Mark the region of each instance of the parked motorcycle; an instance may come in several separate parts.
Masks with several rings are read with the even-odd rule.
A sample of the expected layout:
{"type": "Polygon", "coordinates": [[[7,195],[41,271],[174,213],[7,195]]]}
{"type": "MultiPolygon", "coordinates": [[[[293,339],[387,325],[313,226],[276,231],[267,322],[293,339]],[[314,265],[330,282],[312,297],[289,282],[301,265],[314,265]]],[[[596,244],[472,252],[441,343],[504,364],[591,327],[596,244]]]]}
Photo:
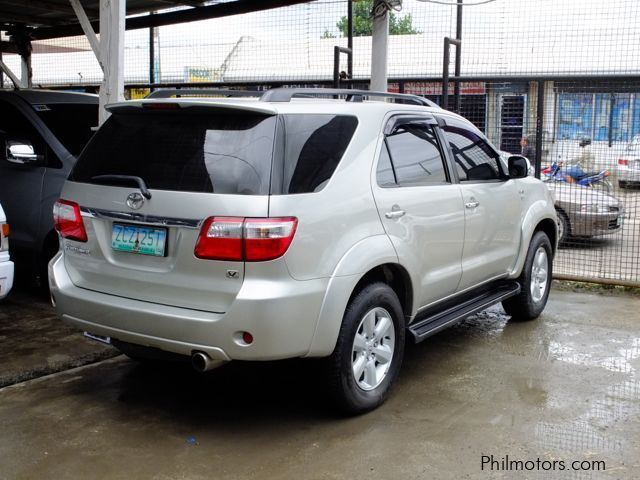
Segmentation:
{"type": "Polygon", "coordinates": [[[600,188],[609,194],[612,190],[613,186],[609,178],[610,172],[606,169],[594,172],[585,172],[580,165],[568,165],[564,167],[562,162],[553,162],[550,166],[541,171],[548,181],[554,181],[570,183],[588,187],[600,188]]]}
{"type": "Polygon", "coordinates": [[[565,167],[563,162],[554,161],[551,165],[541,172],[547,177],[547,181],[556,181],[569,183],[589,187],[599,188],[608,193],[612,192],[613,186],[609,178],[610,173],[607,169],[596,171],[585,171],[585,168],[592,168],[595,158],[590,148],[592,142],[590,138],[586,137],[582,137],[579,141],[580,153],[571,160],[565,167]]]}

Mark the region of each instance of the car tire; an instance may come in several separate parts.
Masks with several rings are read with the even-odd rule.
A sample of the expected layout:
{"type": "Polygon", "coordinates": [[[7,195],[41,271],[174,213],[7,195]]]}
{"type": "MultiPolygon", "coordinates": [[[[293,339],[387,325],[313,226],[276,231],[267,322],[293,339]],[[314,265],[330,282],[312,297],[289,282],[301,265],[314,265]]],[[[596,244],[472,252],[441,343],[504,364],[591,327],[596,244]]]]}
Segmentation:
{"type": "Polygon", "coordinates": [[[566,214],[562,210],[556,209],[557,216],[558,220],[557,222],[558,230],[558,244],[561,245],[570,239],[571,235],[571,226],[566,214]]]}
{"type": "Polygon", "coordinates": [[[521,287],[521,293],[502,302],[503,307],[506,313],[511,316],[513,320],[531,320],[537,318],[545,308],[550,290],[552,275],[552,259],[553,253],[550,240],[544,232],[539,231],[535,233],[530,243],[522,273],[518,280],[521,287]]]}
{"type": "Polygon", "coordinates": [[[326,359],[330,389],[334,402],[341,411],[348,414],[359,414],[372,410],[383,403],[399,373],[404,353],[405,337],[405,323],[402,308],[395,292],[386,283],[378,282],[367,286],[352,297],[346,309],[335,348],[331,356],[326,359]]]}

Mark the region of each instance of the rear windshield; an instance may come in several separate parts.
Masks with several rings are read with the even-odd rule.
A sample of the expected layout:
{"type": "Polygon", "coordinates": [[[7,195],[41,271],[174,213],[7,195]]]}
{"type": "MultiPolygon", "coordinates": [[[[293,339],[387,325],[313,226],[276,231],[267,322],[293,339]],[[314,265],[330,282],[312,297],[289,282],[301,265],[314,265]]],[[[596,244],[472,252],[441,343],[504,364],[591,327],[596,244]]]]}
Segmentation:
{"type": "Polygon", "coordinates": [[[75,156],[79,155],[82,150],[94,134],[93,128],[98,127],[98,104],[88,104],[74,103],[72,104],[36,104],[33,107],[37,114],[44,122],[51,131],[70,153],[75,156]]]}
{"type": "Polygon", "coordinates": [[[255,195],[268,194],[276,121],[274,116],[235,113],[231,114],[185,114],[177,112],[133,114],[115,114],[110,117],[84,151],[70,176],[70,180],[87,183],[97,183],[93,178],[100,175],[120,175],[141,177],[149,189],[181,191],[255,195]]]}
{"type": "Polygon", "coordinates": [[[154,111],[143,113],[117,113],[112,115],[96,134],[80,157],[69,179],[84,183],[105,183],[105,180],[95,180],[96,176],[113,175],[141,177],[149,189],[249,195],[308,193],[321,190],[334,172],[350,141],[357,125],[356,117],[328,115],[282,115],[279,123],[276,116],[231,111],[208,113],[154,111]]]}

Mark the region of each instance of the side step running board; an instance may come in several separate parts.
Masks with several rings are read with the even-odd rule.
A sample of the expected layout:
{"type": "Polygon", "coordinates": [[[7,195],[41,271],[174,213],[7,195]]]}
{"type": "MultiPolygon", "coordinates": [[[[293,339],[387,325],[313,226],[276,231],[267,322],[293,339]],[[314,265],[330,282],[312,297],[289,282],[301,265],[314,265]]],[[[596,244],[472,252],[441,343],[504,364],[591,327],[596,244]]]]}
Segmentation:
{"type": "Polygon", "coordinates": [[[469,298],[469,297],[457,304],[446,306],[441,309],[429,312],[426,317],[422,318],[411,324],[408,328],[414,339],[415,343],[419,343],[434,334],[473,314],[483,310],[488,307],[503,300],[520,293],[521,287],[517,282],[513,281],[499,283],[495,287],[469,298]]]}

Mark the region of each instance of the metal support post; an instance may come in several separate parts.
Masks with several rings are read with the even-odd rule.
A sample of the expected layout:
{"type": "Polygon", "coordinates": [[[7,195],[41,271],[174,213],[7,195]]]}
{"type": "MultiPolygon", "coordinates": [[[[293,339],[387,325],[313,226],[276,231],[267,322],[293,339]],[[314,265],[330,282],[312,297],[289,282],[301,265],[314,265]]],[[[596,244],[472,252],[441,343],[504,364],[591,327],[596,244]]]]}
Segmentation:
{"type": "Polygon", "coordinates": [[[613,143],[613,139],[614,135],[613,134],[614,115],[614,111],[616,100],[616,96],[613,92],[610,97],[610,104],[608,136],[608,147],[612,147],[613,143]]]}
{"type": "Polygon", "coordinates": [[[125,20],[125,0],[100,0],[100,56],[104,69],[104,78],[100,90],[100,105],[99,116],[101,125],[108,117],[108,113],[104,108],[106,104],[124,100],[124,42],[125,20]]]}
{"type": "Polygon", "coordinates": [[[455,68],[454,73],[456,80],[454,86],[454,104],[456,113],[460,113],[461,107],[461,96],[460,98],[461,83],[458,79],[461,73],[461,47],[462,25],[463,0],[458,0],[457,9],[456,38],[460,42],[457,46],[456,49],[455,68]]]}
{"type": "MultiPolygon", "coordinates": [[[[450,45],[454,45],[459,48],[461,44],[461,41],[449,37],[445,37],[444,40],[443,70],[442,85],[442,96],[441,107],[444,109],[448,109],[448,96],[449,74],[450,52],[450,45]]],[[[456,80],[459,82],[459,79],[456,80]]]]}
{"type": "MultiPolygon", "coordinates": [[[[371,68],[371,90],[380,91],[387,91],[387,63],[388,45],[389,23],[389,12],[385,11],[383,14],[373,18],[372,43],[372,49],[371,53],[372,57],[371,68]]],[[[379,0],[376,0],[375,4],[379,3],[379,0]]]]}
{"type": "Polygon", "coordinates": [[[10,40],[17,47],[17,52],[21,58],[20,84],[22,88],[31,88],[32,84],[32,75],[31,60],[32,46],[30,32],[26,27],[17,27],[10,32],[10,40]]]}
{"type": "Polygon", "coordinates": [[[340,54],[343,53],[347,54],[348,62],[351,63],[352,59],[352,51],[351,49],[338,46],[334,46],[334,58],[333,81],[333,88],[340,88],[342,77],[341,79],[339,64],[340,66],[340,54]]]}
{"type": "Polygon", "coordinates": [[[544,109],[544,95],[545,81],[537,81],[537,102],[536,125],[536,147],[535,170],[535,177],[540,179],[541,173],[542,154],[543,146],[543,131],[544,109]]]}
{"type": "Polygon", "coordinates": [[[155,71],[155,33],[156,27],[150,27],[149,30],[149,81],[150,85],[156,84],[155,71]]]}
{"type": "MultiPolygon", "coordinates": [[[[348,0],[347,5],[348,10],[347,19],[348,38],[347,39],[347,48],[353,53],[353,0],[348,0]]],[[[351,53],[348,57],[347,72],[348,78],[351,79],[353,78],[353,58],[351,53]]]]}

